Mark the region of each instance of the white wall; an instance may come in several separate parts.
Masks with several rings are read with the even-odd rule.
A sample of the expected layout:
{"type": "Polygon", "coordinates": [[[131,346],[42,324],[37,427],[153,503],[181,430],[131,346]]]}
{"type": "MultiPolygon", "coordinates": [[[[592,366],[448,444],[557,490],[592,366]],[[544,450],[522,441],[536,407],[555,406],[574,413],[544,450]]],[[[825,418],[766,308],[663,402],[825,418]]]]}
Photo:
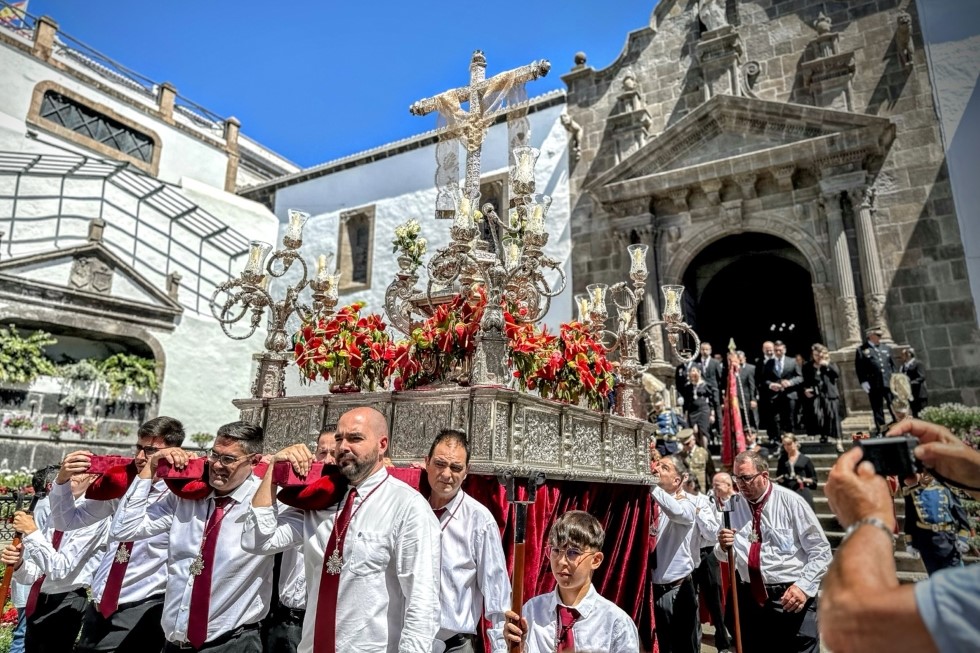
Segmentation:
{"type": "Polygon", "coordinates": [[[980,76],[980,13],[975,0],[918,0],[917,4],[934,93],[938,110],[955,205],[961,233],[977,318],[980,323],[980,218],[976,209],[980,204],[980,186],[976,182],[977,171],[980,167],[980,91],[977,83],[980,76]]]}
{"type": "MultiPolygon", "coordinates": [[[[390,246],[395,227],[414,217],[422,226],[422,236],[428,240],[427,260],[436,250],[449,242],[451,221],[435,219],[435,145],[430,145],[307,181],[279,190],[276,195],[275,212],[284,222],[289,208],[310,212],[312,216],[305,229],[302,250],[310,263],[321,253],[337,253],[340,213],[355,208],[374,205],[375,211],[372,274],[372,287],[366,291],[342,294],[340,306],[362,299],[370,312],[383,312],[385,290],[398,269],[390,246]]],[[[565,262],[565,274],[570,275],[570,205],[569,200],[566,133],[559,120],[563,104],[530,114],[531,144],[542,151],[535,173],[538,191],[552,195],[553,203],[548,218],[549,241],[544,253],[565,262]]],[[[484,178],[503,172],[508,164],[506,124],[491,126],[483,149],[482,166],[484,178]]],[[[572,316],[571,290],[553,300],[546,322],[555,327],[572,316]]],[[[287,374],[287,395],[324,393],[324,385],[302,386],[294,369],[287,374]]]]}

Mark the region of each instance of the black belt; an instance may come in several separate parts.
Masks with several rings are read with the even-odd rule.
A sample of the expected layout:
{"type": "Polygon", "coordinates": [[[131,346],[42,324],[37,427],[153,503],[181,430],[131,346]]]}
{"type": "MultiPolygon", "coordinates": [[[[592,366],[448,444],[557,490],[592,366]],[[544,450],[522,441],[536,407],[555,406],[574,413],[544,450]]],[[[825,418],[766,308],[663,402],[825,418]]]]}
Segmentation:
{"type": "MultiPolygon", "coordinates": [[[[164,594],[155,594],[142,600],[118,604],[114,614],[135,607],[141,606],[151,602],[158,602],[162,603],[164,598],[164,594]]],[[[92,602],[96,611],[99,612],[100,607],[100,603],[96,602],[92,602]]]]}
{"type": "Polygon", "coordinates": [[[298,609],[290,608],[281,604],[275,611],[275,616],[277,620],[287,620],[302,623],[305,617],[306,611],[305,609],[298,609]]]}
{"type": "Polygon", "coordinates": [[[477,635],[468,633],[459,633],[443,641],[444,641],[447,649],[458,647],[470,641],[476,641],[478,637],[477,635]]]}
{"type": "MultiPolygon", "coordinates": [[[[770,599],[779,600],[791,586],[796,584],[791,582],[789,583],[767,584],[764,585],[767,595],[770,599]]],[[[750,589],[751,583],[742,581],[740,578],[738,584],[750,589]]],[[[808,601],[811,597],[807,597],[808,601]]]]}
{"type": "Polygon", "coordinates": [[[39,600],[52,601],[60,601],[68,597],[73,594],[83,597],[87,599],[87,589],[83,587],[65,591],[67,592],[53,593],[42,592],[38,595],[39,600]]]}
{"type": "Polygon", "coordinates": [[[692,578],[690,574],[686,576],[670,583],[660,584],[654,584],[654,589],[665,593],[681,585],[688,580],[692,578]]]}
{"type": "MultiPolygon", "coordinates": [[[[258,622],[241,626],[212,640],[207,640],[203,646],[210,647],[220,645],[230,641],[249,631],[258,629],[260,625],[258,622]]],[[[194,645],[186,641],[181,642],[167,641],[167,648],[186,649],[196,649],[194,645]]]]}

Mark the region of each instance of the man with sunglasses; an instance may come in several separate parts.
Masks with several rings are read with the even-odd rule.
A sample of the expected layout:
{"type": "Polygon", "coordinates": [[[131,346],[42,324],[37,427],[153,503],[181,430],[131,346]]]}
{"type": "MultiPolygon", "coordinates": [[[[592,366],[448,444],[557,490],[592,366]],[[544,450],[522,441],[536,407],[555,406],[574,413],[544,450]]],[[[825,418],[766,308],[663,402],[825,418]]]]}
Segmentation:
{"type": "Polygon", "coordinates": [[[261,459],[263,432],[260,427],[236,421],[219,428],[208,461],[206,482],[210,492],[203,498],[182,497],[172,492],[156,502],[151,500],[150,492],[159,463],[164,459],[175,469],[184,469],[192,456],[180,448],[161,449],[151,456],[126,494],[113,521],[110,536],[117,540],[142,540],[164,533],[169,534],[166,587],[162,617],[166,653],[186,651],[206,651],[210,653],[262,653],[259,623],[269,610],[272,586],[273,557],[250,554],[242,549],[241,540],[246,514],[259,483],[252,469],[261,459]]]}
{"type": "MultiPolygon", "coordinates": [[[[169,534],[163,533],[139,542],[111,540],[92,581],[92,601],[88,603],[82,624],[81,635],[75,653],[114,652],[123,653],[162,648],[164,639],[160,621],[163,607],[169,534]]],[[[71,453],[66,456],[50,495],[51,521],[55,528],[66,532],[82,529],[114,515],[121,499],[100,500],[84,497],[74,500],[70,482],[73,476],[86,473],[91,465],[92,452],[82,450],[71,453]]],[[[147,465],[149,457],[160,450],[181,445],[186,435],[181,421],[161,415],[144,423],[138,428],[133,465],[137,473],[147,465]]],[[[170,492],[162,481],[156,481],[149,490],[149,500],[154,503],[170,492]]]]}
{"type": "MultiPolygon", "coordinates": [[[[830,546],[815,514],[803,498],[794,492],[770,482],[768,462],[756,452],[746,451],[736,456],[732,475],[741,494],[731,497],[731,529],[721,528],[714,553],[719,560],[727,562],[729,549],[734,548],[739,581],[737,585],[739,613],[744,653],[754,653],[770,651],[816,653],[820,650],[817,627],[818,589],[832,559],[830,546]]],[[[727,618],[730,630],[734,633],[734,619],[730,603],[727,618]]]]}
{"type": "Polygon", "coordinates": [[[659,477],[658,485],[653,487],[652,494],[658,514],[650,530],[656,534],[655,565],[652,571],[655,622],[657,630],[657,639],[661,653],[696,653],[700,650],[697,593],[693,578],[697,563],[692,552],[692,543],[697,533],[695,524],[697,508],[682,488],[689,471],[679,455],[665,456],[657,462],[655,470],[659,477]]]}
{"type": "Polygon", "coordinates": [[[469,451],[466,435],[459,430],[443,429],[435,438],[425,459],[425,468],[430,489],[429,503],[440,522],[442,534],[442,556],[440,589],[441,607],[440,629],[436,639],[445,643],[445,653],[483,653],[484,647],[479,631],[481,615],[490,621],[489,636],[491,653],[504,653],[507,649],[503,632],[505,614],[511,604],[511,588],[505,571],[507,566],[498,525],[490,511],[461,488],[468,472],[469,451]]]}

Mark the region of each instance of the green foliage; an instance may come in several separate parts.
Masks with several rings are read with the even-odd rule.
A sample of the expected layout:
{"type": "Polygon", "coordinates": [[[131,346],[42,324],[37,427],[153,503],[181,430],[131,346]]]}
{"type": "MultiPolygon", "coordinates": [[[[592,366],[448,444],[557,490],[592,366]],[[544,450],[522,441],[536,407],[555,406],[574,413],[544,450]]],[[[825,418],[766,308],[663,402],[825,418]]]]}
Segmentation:
{"type": "Polygon", "coordinates": [[[58,402],[62,406],[73,408],[90,395],[93,384],[99,383],[102,379],[103,375],[98,365],[90,360],[84,359],[77,362],[63,365],[58,368],[61,378],[65,381],[64,386],[65,396],[58,402]]]}
{"type": "Polygon", "coordinates": [[[199,432],[191,435],[190,440],[196,444],[198,448],[203,449],[209,445],[213,439],[213,435],[209,433],[203,432],[199,432]]]}
{"type": "Polygon", "coordinates": [[[0,383],[31,383],[39,375],[55,375],[56,366],[45,356],[44,348],[57,342],[50,334],[43,331],[36,331],[25,337],[20,335],[15,326],[0,327],[0,383]]]}
{"type": "Polygon", "coordinates": [[[110,398],[117,399],[126,395],[130,392],[144,394],[151,399],[156,393],[158,386],[155,360],[125,353],[117,353],[108,358],[99,365],[104,380],[108,387],[110,398]]]}

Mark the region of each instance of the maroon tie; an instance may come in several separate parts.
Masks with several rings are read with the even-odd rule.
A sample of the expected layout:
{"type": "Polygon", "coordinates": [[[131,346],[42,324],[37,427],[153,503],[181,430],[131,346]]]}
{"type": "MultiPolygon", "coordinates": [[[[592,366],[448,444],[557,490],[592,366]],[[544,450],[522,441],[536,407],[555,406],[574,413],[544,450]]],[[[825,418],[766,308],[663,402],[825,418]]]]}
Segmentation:
{"type": "Polygon", "coordinates": [[[447,511],[447,507],[442,507],[444,508],[433,509],[434,515],[436,516],[437,520],[441,520],[442,515],[447,511]]]}
{"type": "Polygon", "coordinates": [[[215,551],[221,524],[224,517],[226,507],[231,500],[231,497],[216,497],[214,501],[215,507],[205,527],[203,540],[200,554],[203,561],[203,567],[200,574],[194,578],[189,611],[188,630],[187,634],[188,642],[196,648],[200,648],[206,641],[208,628],[213,564],[215,551]]]}
{"type": "Polygon", "coordinates": [[[118,601],[122,585],[129,562],[130,556],[133,546],[133,542],[121,542],[118,546],[99,605],[99,611],[106,620],[118,609],[118,601]],[[126,551],[125,556],[120,553],[126,551]]]}
{"type": "Polygon", "coordinates": [[[559,653],[574,653],[575,649],[573,627],[580,615],[579,610],[560,605],[558,607],[558,618],[556,642],[556,651],[559,653]]]}
{"type": "Polygon", "coordinates": [[[750,545],[747,563],[750,579],[750,588],[752,596],[760,606],[764,605],[768,597],[761,571],[761,549],[762,545],[761,524],[762,511],[772,492],[771,483],[764,496],[755,504],[750,503],[753,513],[752,529],[755,536],[754,540],[750,545]]]}
{"type": "Polygon", "coordinates": [[[339,551],[342,557],[348,527],[352,518],[354,499],[357,494],[356,488],[351,488],[343,508],[335,523],[324,552],[324,561],[321,571],[321,575],[314,626],[314,643],[313,650],[319,653],[336,653],[336,614],[340,575],[339,570],[332,574],[328,569],[328,560],[334,551],[339,551]]]}
{"type": "MultiPolygon", "coordinates": [[[[46,576],[44,574],[33,583],[29,592],[28,599],[25,608],[25,617],[30,618],[36,610],[38,600],[42,585],[46,576]]],[[[63,538],[63,532],[59,530],[55,530],[52,537],[52,545],[55,551],[58,551],[63,538]]]]}

